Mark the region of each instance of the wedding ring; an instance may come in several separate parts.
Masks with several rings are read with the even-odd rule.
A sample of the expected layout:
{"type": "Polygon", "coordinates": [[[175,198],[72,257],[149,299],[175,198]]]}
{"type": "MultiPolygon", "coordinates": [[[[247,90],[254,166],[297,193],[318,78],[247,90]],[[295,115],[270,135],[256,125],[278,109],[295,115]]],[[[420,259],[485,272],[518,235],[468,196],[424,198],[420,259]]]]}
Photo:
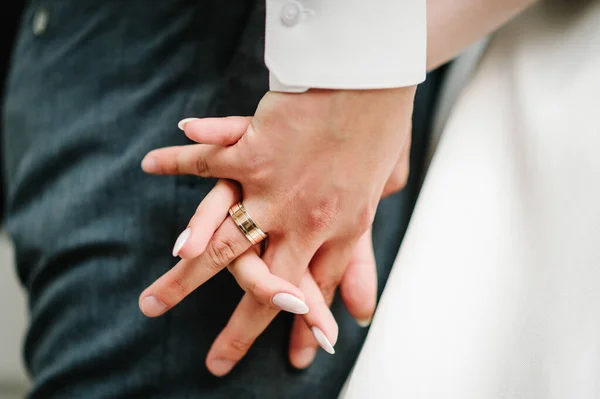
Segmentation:
{"type": "Polygon", "coordinates": [[[241,231],[254,246],[267,238],[267,234],[262,231],[255,222],[250,215],[241,202],[239,202],[233,206],[229,209],[229,213],[233,220],[241,231]]]}

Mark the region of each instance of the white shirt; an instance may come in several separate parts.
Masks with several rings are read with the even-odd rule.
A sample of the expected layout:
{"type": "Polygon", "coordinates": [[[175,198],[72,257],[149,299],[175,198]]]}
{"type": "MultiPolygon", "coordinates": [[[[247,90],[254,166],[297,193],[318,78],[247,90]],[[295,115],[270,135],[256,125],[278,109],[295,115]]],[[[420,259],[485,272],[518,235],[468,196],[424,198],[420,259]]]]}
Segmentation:
{"type": "Polygon", "coordinates": [[[270,88],[274,91],[301,92],[311,88],[346,89],[374,89],[413,86],[425,80],[426,68],[426,0],[266,0],[266,35],[265,62],[270,71],[270,88]]]}

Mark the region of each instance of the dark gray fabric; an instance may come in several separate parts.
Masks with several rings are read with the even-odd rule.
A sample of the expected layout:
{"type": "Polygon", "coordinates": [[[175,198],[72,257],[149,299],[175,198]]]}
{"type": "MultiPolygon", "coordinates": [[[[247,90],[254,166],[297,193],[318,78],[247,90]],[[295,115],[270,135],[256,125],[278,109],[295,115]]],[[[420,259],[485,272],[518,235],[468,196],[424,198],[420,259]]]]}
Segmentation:
{"type": "MultiPolygon", "coordinates": [[[[3,31],[2,38],[0,41],[0,93],[4,93],[6,78],[10,57],[19,25],[20,18],[25,4],[25,0],[16,0],[11,3],[11,7],[6,7],[0,16],[0,20],[3,31]]],[[[0,171],[0,221],[4,216],[5,200],[4,189],[4,179],[0,171]]],[[[0,110],[3,106],[3,95],[0,101],[0,110]]],[[[2,142],[0,139],[0,155],[2,152],[2,142]]],[[[0,137],[2,137],[2,128],[0,125],[0,137]]]]}
{"type": "MultiPolygon", "coordinates": [[[[341,329],[335,356],[320,352],[313,366],[301,372],[292,369],[286,361],[290,316],[281,314],[229,376],[219,379],[208,374],[203,363],[209,347],[242,295],[229,273],[221,273],[162,318],[147,319],[137,310],[138,293],[176,262],[169,254],[174,241],[214,181],[192,177],[154,177],[143,174],[138,165],[146,152],[154,148],[188,142],[175,125],[182,116],[251,115],[268,86],[268,74],[263,63],[264,1],[223,0],[40,0],[31,2],[24,13],[10,73],[3,116],[4,138],[4,163],[7,182],[7,226],[16,246],[17,272],[29,295],[31,319],[23,353],[34,383],[30,398],[333,398],[341,388],[367,333],[356,325],[337,301],[333,308],[341,329]],[[43,7],[49,14],[47,31],[37,36],[32,33],[33,16],[43,7]]],[[[417,192],[414,179],[411,188],[382,202],[375,223],[375,246],[382,289],[403,234],[417,192]]],[[[430,108],[428,100],[416,106],[430,108]]]]}

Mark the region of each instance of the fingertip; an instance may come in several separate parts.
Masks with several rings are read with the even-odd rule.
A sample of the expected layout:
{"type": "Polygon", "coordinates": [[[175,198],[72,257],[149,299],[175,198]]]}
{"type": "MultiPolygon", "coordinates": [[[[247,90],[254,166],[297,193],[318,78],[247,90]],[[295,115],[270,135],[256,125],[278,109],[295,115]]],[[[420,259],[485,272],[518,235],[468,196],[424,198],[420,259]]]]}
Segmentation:
{"type": "Polygon", "coordinates": [[[200,118],[190,117],[189,118],[185,118],[179,121],[177,125],[177,126],[180,130],[185,131],[185,125],[190,122],[193,121],[197,120],[200,118]]]}
{"type": "Polygon", "coordinates": [[[142,294],[139,301],[139,307],[141,311],[145,316],[150,317],[157,317],[161,315],[166,311],[168,306],[162,301],[153,295],[149,295],[145,296],[142,294]]]}
{"type": "Polygon", "coordinates": [[[332,355],[335,354],[334,343],[335,345],[335,340],[330,341],[323,331],[317,326],[312,326],[311,330],[316,340],[319,344],[323,350],[332,355]]]}
{"type": "Polygon", "coordinates": [[[212,359],[207,359],[206,366],[209,372],[214,375],[218,377],[222,377],[230,373],[234,366],[235,366],[236,362],[230,359],[220,358],[214,358],[212,359]]]}
{"type": "MultiPolygon", "coordinates": [[[[214,231],[211,232],[208,230],[199,231],[197,227],[193,229],[185,243],[179,250],[176,255],[174,254],[172,255],[183,259],[187,259],[187,260],[196,258],[203,254],[211,238],[214,231]]],[[[194,223],[193,219],[190,223],[194,223]]]]}
{"type": "Polygon", "coordinates": [[[371,324],[371,320],[375,311],[377,299],[376,292],[376,288],[367,286],[361,281],[349,278],[346,276],[343,280],[340,286],[340,295],[349,313],[361,327],[366,327],[371,324]]]}
{"type": "Polygon", "coordinates": [[[306,348],[295,349],[290,352],[290,362],[294,368],[301,370],[308,368],[313,362],[317,352],[317,347],[304,347],[306,348]]]}
{"type": "Polygon", "coordinates": [[[180,253],[183,248],[188,240],[191,234],[191,229],[188,227],[181,233],[180,234],[176,240],[172,251],[172,256],[175,257],[179,256],[180,253]]]}
{"type": "Polygon", "coordinates": [[[295,314],[303,315],[309,313],[309,307],[304,301],[297,297],[288,293],[281,292],[276,294],[272,297],[272,303],[278,308],[285,311],[295,314]]]}
{"type": "Polygon", "coordinates": [[[365,328],[369,327],[372,321],[372,317],[368,317],[370,318],[365,318],[361,319],[357,318],[355,320],[358,325],[363,328],[365,328]]]}
{"type": "Polygon", "coordinates": [[[141,163],[141,167],[144,172],[149,173],[155,173],[158,169],[158,165],[156,161],[153,157],[148,154],[143,159],[141,163]]]}

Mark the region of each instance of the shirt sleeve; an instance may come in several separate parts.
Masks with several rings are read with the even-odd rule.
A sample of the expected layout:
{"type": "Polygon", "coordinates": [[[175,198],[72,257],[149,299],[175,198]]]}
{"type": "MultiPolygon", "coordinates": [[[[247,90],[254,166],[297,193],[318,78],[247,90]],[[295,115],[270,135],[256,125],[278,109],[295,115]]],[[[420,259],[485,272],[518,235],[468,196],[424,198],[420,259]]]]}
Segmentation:
{"type": "Polygon", "coordinates": [[[266,0],[265,62],[270,72],[270,88],[274,91],[301,92],[311,88],[336,89],[374,89],[413,86],[424,81],[426,73],[426,0],[266,0]]]}

